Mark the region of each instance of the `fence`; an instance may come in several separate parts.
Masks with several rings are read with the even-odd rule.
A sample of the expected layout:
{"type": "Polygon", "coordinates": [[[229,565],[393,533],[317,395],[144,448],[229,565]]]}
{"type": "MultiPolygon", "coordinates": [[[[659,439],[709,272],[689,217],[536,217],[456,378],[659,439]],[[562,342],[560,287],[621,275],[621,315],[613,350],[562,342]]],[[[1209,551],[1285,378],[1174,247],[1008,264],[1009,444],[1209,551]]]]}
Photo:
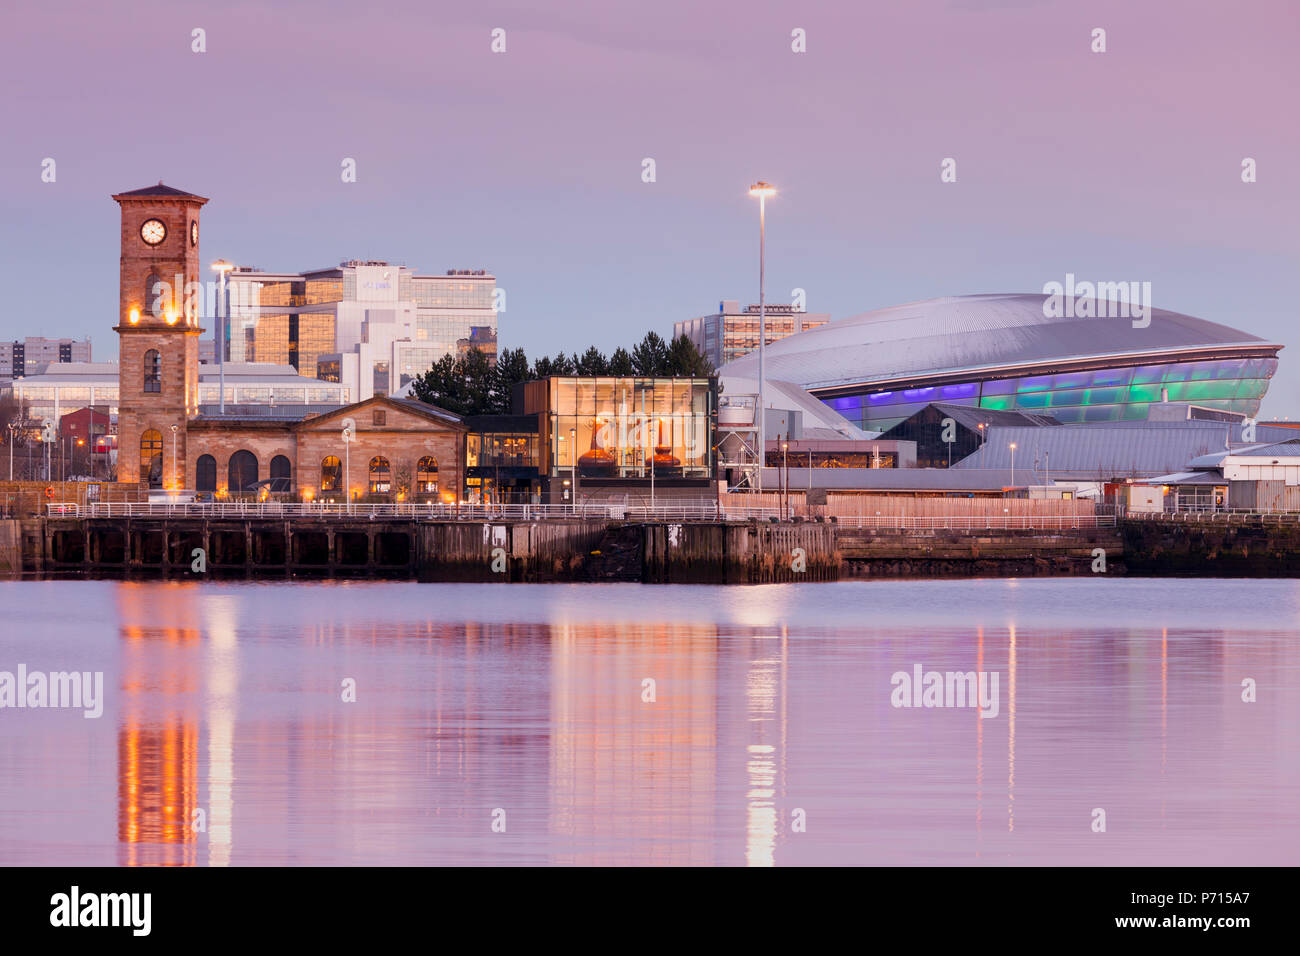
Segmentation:
{"type": "Polygon", "coordinates": [[[500,520],[527,521],[582,518],[624,520],[669,520],[692,521],[738,520],[776,518],[780,512],[774,508],[721,507],[714,501],[668,503],[651,508],[608,503],[558,504],[519,504],[369,503],[225,502],[156,501],[132,502],[49,503],[47,513],[52,517],[85,518],[146,517],[273,518],[408,518],[434,520],[500,520]]]}

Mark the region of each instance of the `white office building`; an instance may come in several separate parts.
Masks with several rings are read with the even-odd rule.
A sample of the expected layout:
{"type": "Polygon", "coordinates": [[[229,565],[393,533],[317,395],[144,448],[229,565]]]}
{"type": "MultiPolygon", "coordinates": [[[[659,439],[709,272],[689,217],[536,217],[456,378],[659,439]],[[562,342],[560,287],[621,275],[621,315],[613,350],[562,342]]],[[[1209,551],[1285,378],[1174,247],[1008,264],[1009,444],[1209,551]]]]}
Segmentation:
{"type": "Polygon", "coordinates": [[[271,273],[249,268],[236,268],[228,274],[230,315],[225,341],[228,361],[288,364],[304,375],[343,384],[357,400],[377,393],[394,394],[443,356],[478,347],[495,360],[497,327],[496,278],[483,270],[450,270],[444,275],[420,275],[405,267],[375,260],[350,260],[336,268],[302,273],[271,273]]]}

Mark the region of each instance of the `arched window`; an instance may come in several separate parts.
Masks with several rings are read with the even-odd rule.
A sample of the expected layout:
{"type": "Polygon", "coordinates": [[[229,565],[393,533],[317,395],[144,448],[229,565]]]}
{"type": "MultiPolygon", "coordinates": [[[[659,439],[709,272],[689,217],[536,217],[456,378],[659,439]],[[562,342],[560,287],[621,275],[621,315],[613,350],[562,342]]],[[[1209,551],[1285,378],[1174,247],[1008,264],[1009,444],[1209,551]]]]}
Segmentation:
{"type": "Polygon", "coordinates": [[[430,456],[426,456],[419,459],[417,464],[416,485],[416,493],[438,493],[438,467],[436,459],[430,456]]]}
{"type": "Polygon", "coordinates": [[[162,487],[162,437],[159,431],[151,429],[143,432],[140,439],[140,481],[152,488],[162,487]]]}
{"type": "Polygon", "coordinates": [[[339,458],[335,456],[329,456],[321,461],[321,492],[338,492],[342,490],[342,464],[339,458]]]}
{"type": "Polygon", "coordinates": [[[145,352],[143,359],[143,391],[147,393],[161,393],[161,356],[159,350],[151,349],[145,352]]]}
{"type": "Polygon", "coordinates": [[[270,462],[269,476],[272,481],[270,491],[275,492],[288,492],[292,490],[291,481],[291,465],[289,459],[283,455],[276,455],[270,462]]]}
{"type": "Polygon", "coordinates": [[[389,460],[381,455],[371,459],[369,465],[369,491],[373,494],[385,494],[391,492],[391,472],[389,460]]]}
{"type": "Polygon", "coordinates": [[[246,450],[239,450],[230,457],[228,468],[228,489],[231,494],[251,491],[258,480],[258,460],[254,454],[246,450]]]}
{"type": "Polygon", "coordinates": [[[214,492],[216,488],[216,461],[212,455],[204,454],[197,459],[196,466],[196,491],[214,492]]]}

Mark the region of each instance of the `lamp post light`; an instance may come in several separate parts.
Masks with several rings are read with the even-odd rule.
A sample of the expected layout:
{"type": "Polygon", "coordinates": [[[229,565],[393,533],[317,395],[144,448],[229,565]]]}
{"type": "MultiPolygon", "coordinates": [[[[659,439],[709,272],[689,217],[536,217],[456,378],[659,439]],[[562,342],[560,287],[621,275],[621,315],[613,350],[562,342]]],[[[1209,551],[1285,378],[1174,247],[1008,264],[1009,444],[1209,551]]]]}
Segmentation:
{"type": "Polygon", "coordinates": [[[782,442],[782,463],[783,477],[782,481],[783,493],[783,520],[789,520],[789,495],[788,472],[788,431],[787,433],[786,440],[782,442]]]}
{"type": "Polygon", "coordinates": [[[178,424],[171,424],[171,428],[173,439],[171,478],[172,490],[174,491],[178,490],[176,475],[176,458],[177,446],[178,424]]]}
{"type": "Polygon", "coordinates": [[[978,423],[977,427],[979,431],[980,451],[980,465],[983,466],[985,457],[984,455],[985,433],[984,431],[986,426],[985,423],[978,423]]]}
{"type": "Polygon", "coordinates": [[[342,421],[341,437],[345,450],[345,467],[343,479],[343,487],[347,512],[351,514],[352,506],[352,492],[350,482],[350,444],[356,441],[355,428],[355,420],[349,417],[342,421]]]}
{"type": "Polygon", "coordinates": [[[1015,482],[1015,453],[1017,446],[1015,442],[1009,444],[1010,452],[1011,474],[1011,483],[1014,488],[1015,482]]]}
{"type": "Polygon", "coordinates": [[[220,290],[216,334],[216,346],[219,375],[219,413],[224,414],[225,397],[224,384],[224,358],[226,331],[226,327],[228,323],[228,304],[226,300],[226,277],[228,272],[234,268],[233,264],[219,258],[211,267],[214,271],[218,272],[220,277],[220,290]]]}
{"type": "Polygon", "coordinates": [[[576,470],[577,453],[576,450],[576,426],[570,428],[571,485],[573,498],[572,505],[575,515],[578,501],[578,492],[576,470]]]}
{"type": "Polygon", "coordinates": [[[13,482],[13,449],[16,436],[16,427],[14,422],[8,423],[9,437],[9,480],[13,482]]]}
{"type": "Polygon", "coordinates": [[[766,455],[765,416],[764,406],[765,358],[765,204],[768,197],[775,195],[776,188],[761,180],[750,186],[749,195],[758,197],[760,202],[760,265],[758,371],[758,428],[759,464],[757,478],[758,491],[762,493],[762,476],[766,455]]]}

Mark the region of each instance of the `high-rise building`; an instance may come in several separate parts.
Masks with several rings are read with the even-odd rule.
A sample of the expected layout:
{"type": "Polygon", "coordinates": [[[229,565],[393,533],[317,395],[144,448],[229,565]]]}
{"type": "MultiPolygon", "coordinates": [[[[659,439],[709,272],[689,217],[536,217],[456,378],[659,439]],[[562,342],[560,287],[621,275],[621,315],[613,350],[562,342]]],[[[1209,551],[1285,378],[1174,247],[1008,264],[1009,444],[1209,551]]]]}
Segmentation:
{"type": "Polygon", "coordinates": [[[58,339],[39,337],[28,337],[21,341],[0,342],[0,379],[15,379],[42,372],[51,364],[62,364],[91,361],[91,343],[89,339],[77,340],[66,338],[58,339]]]}
{"type": "Polygon", "coordinates": [[[270,273],[250,268],[235,268],[228,276],[230,315],[225,345],[227,361],[289,364],[301,374],[345,384],[358,399],[377,392],[393,394],[444,356],[462,351],[468,341],[494,358],[496,337],[495,277],[483,270],[450,270],[444,275],[419,275],[405,267],[378,260],[349,260],[335,268],[302,273],[270,273]]]}
{"type": "MultiPolygon", "coordinates": [[[[759,338],[760,310],[759,305],[749,305],[742,311],[737,300],[722,300],[716,313],[674,323],[674,338],[685,335],[716,368],[757,349],[759,338]]],[[[765,304],[764,331],[767,344],[830,322],[829,314],[815,314],[799,311],[791,304],[765,304]]]]}

